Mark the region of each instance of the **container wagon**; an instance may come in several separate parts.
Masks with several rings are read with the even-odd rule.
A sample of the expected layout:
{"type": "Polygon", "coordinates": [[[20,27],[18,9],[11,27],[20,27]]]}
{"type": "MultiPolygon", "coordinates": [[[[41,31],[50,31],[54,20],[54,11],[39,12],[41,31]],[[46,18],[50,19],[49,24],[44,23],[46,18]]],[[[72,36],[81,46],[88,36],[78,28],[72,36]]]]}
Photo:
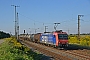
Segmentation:
{"type": "Polygon", "coordinates": [[[40,39],[41,33],[36,33],[38,34],[34,34],[34,39],[33,39],[35,43],[40,43],[40,39]]]}

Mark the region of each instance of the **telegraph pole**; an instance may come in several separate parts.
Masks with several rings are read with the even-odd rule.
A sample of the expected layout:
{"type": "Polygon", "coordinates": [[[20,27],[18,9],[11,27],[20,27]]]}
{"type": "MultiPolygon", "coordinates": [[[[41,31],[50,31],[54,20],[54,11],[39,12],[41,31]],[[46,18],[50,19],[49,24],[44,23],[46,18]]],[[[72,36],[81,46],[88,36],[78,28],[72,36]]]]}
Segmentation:
{"type": "Polygon", "coordinates": [[[54,27],[55,31],[58,25],[59,24],[61,23],[53,23],[56,25],[54,27]]]}
{"type": "Polygon", "coordinates": [[[49,26],[45,26],[45,33],[47,28],[48,29],[47,27],[49,26]]]}
{"type": "Polygon", "coordinates": [[[17,7],[21,7],[20,6],[12,5],[10,5],[15,7],[15,37],[17,40],[17,19],[16,8],[17,7]]]}
{"type": "Polygon", "coordinates": [[[78,39],[80,42],[80,17],[83,17],[85,15],[78,15],[78,39]]]}

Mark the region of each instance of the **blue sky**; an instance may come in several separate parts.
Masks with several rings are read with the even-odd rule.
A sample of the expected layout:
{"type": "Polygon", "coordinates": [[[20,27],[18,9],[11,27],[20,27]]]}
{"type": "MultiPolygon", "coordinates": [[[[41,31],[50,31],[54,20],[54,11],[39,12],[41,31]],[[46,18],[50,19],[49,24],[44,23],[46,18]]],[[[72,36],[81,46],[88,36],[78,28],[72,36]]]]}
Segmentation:
{"type": "Polygon", "coordinates": [[[53,31],[54,29],[54,24],[55,22],[59,22],[60,24],[60,26],[59,24],[57,28],[58,30],[60,29],[67,32],[68,34],[68,30],[70,30],[69,33],[77,33],[77,22],[78,24],[77,18],[78,14],[84,15],[84,17],[81,17],[80,24],[80,32],[83,33],[90,33],[90,26],[89,28],[90,24],[90,0],[0,0],[0,30],[2,31],[9,32],[7,33],[12,32],[10,33],[14,34],[15,16],[14,18],[15,14],[14,11],[14,7],[10,5],[17,5],[21,7],[17,7],[17,11],[19,14],[19,21],[20,29],[20,33],[23,33],[23,30],[26,30],[26,33],[29,33],[31,30],[31,33],[34,33],[35,28],[36,30],[37,28],[37,33],[38,32],[43,32],[44,30],[44,26],[48,26],[47,32],[48,31],[53,31]],[[37,27],[38,28],[39,28],[38,30],[37,27]]]}

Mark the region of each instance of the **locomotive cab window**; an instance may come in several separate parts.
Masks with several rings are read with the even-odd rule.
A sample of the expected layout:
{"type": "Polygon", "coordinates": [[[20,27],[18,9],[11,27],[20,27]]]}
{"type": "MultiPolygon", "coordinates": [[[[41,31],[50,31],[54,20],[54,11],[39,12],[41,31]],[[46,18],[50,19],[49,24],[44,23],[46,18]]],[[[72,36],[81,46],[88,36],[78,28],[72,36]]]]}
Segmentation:
{"type": "Polygon", "coordinates": [[[58,34],[58,39],[68,39],[68,35],[66,34],[58,34]]]}

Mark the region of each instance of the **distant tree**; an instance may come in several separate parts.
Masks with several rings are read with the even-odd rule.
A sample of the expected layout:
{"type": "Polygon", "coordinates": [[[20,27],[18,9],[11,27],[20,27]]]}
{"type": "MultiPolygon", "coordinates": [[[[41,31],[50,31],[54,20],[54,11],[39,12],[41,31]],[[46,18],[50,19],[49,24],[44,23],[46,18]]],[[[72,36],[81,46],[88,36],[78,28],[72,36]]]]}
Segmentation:
{"type": "Polygon", "coordinates": [[[0,39],[5,38],[11,37],[10,36],[10,34],[8,33],[6,33],[2,31],[0,31],[0,39]]]}

